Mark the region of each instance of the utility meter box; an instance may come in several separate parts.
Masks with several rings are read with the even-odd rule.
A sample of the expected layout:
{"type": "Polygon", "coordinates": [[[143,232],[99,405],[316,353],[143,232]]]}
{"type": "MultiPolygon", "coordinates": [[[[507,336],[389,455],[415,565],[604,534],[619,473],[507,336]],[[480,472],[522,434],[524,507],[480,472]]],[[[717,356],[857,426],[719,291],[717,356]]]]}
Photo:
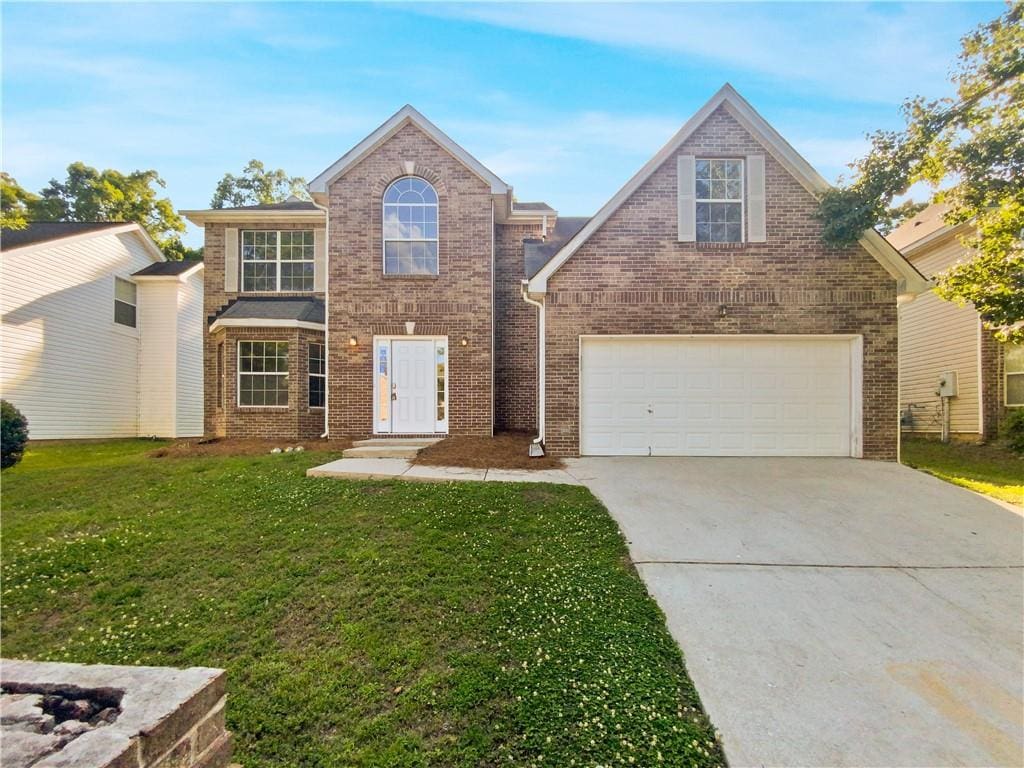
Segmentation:
{"type": "Polygon", "coordinates": [[[958,394],[958,377],[956,371],[945,371],[940,374],[938,383],[937,394],[941,397],[956,397],[958,394]]]}

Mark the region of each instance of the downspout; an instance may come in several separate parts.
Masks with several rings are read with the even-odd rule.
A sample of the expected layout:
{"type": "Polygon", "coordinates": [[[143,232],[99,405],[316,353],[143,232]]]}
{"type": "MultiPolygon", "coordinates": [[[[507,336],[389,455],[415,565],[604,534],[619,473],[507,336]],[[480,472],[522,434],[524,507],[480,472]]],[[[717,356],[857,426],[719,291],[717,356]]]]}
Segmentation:
{"type": "Polygon", "coordinates": [[[310,195],[311,201],[315,207],[323,211],[325,215],[325,223],[324,242],[325,246],[324,263],[324,303],[325,307],[324,328],[324,372],[325,376],[324,397],[324,431],[320,437],[321,440],[329,437],[329,404],[330,398],[329,373],[330,369],[329,324],[329,286],[330,272],[329,265],[330,261],[329,238],[329,212],[328,207],[319,205],[310,195]]]}
{"type": "Polygon", "coordinates": [[[543,446],[545,438],[545,398],[546,380],[545,371],[546,349],[545,316],[545,306],[543,301],[531,299],[528,294],[528,281],[523,280],[521,287],[522,297],[525,302],[538,308],[538,352],[537,373],[538,377],[537,392],[537,417],[538,435],[532,442],[530,449],[530,456],[544,456],[543,446]]]}

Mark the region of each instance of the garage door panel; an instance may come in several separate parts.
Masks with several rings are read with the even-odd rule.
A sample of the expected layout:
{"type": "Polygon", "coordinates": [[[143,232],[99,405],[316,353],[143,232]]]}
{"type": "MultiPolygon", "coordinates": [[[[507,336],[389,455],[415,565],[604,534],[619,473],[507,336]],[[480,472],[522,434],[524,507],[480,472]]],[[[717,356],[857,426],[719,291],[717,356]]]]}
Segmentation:
{"type": "Polygon", "coordinates": [[[851,455],[851,343],[849,339],[805,338],[637,338],[583,339],[581,366],[581,453],[596,455],[851,455]]]}

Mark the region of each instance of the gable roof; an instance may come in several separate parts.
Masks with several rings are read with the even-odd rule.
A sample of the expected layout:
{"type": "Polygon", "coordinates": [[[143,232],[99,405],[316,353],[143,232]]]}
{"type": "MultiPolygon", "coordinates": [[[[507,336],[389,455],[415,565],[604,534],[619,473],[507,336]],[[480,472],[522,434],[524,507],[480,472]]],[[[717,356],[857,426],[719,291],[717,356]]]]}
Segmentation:
{"type": "MultiPolygon", "coordinates": [[[[832,186],[727,82],[716,94],[695,113],[657,154],[641,168],[553,258],[529,280],[528,292],[539,294],[546,292],[548,279],[611,217],[656,170],[664,164],[716,109],[722,107],[765,147],[778,162],[813,195],[819,195],[832,186]]],[[[886,270],[898,283],[898,294],[916,294],[928,289],[929,283],[900,253],[874,229],[865,232],[859,242],[886,270]]]]}
{"type": "Polygon", "coordinates": [[[946,224],[944,217],[951,207],[947,204],[933,203],[902,223],[885,237],[893,246],[902,251],[910,250],[917,247],[925,239],[931,240],[955,229],[959,226],[946,224]]]}
{"type": "Polygon", "coordinates": [[[76,222],[54,221],[31,222],[24,228],[19,230],[5,229],[0,234],[0,245],[6,250],[55,240],[71,236],[124,226],[125,222],[76,222]]]}
{"type": "Polygon", "coordinates": [[[82,222],[40,221],[29,223],[27,227],[21,230],[3,230],[0,234],[0,251],[5,252],[17,249],[35,249],[60,240],[79,240],[107,234],[134,234],[142,244],[148,256],[155,262],[161,262],[167,259],[149,234],[141,225],[133,222],[82,222]]]}
{"type": "Polygon", "coordinates": [[[510,187],[409,104],[405,105],[373,132],[310,182],[308,188],[311,194],[326,194],[331,183],[406,125],[413,124],[425,133],[456,159],[490,185],[492,194],[505,194],[510,191],[510,187]]]}

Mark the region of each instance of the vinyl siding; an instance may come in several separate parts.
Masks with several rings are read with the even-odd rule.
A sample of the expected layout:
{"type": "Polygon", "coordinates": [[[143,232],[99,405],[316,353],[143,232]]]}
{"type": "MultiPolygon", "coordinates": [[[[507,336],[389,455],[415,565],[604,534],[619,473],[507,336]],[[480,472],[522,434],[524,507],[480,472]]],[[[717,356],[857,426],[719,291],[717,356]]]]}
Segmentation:
{"type": "Polygon", "coordinates": [[[177,320],[176,399],[176,437],[202,436],[204,430],[203,373],[203,336],[205,330],[203,320],[203,275],[201,271],[190,275],[185,283],[179,284],[177,320]]]}
{"type": "MultiPolygon", "coordinates": [[[[912,303],[900,307],[900,338],[899,351],[901,407],[916,403],[913,431],[938,432],[942,428],[938,414],[941,403],[935,391],[941,374],[946,371],[957,371],[959,392],[951,401],[951,432],[977,435],[980,431],[979,371],[979,315],[971,308],[962,308],[931,293],[919,295],[912,303]]],[[[947,238],[921,254],[911,256],[913,264],[929,278],[966,257],[968,253],[956,238],[947,238]]]]}
{"type": "Polygon", "coordinates": [[[31,439],[125,437],[138,435],[139,333],[113,322],[114,275],[126,277],[154,261],[134,233],[122,233],[96,236],[4,253],[0,262],[3,270],[0,293],[3,353],[0,357],[0,384],[4,398],[22,410],[28,419],[31,439]]]}
{"type": "Polygon", "coordinates": [[[143,341],[140,351],[140,386],[139,390],[140,412],[139,433],[145,436],[176,437],[176,387],[177,383],[176,344],[179,283],[175,281],[141,281],[139,286],[140,326],[143,341]]]}

